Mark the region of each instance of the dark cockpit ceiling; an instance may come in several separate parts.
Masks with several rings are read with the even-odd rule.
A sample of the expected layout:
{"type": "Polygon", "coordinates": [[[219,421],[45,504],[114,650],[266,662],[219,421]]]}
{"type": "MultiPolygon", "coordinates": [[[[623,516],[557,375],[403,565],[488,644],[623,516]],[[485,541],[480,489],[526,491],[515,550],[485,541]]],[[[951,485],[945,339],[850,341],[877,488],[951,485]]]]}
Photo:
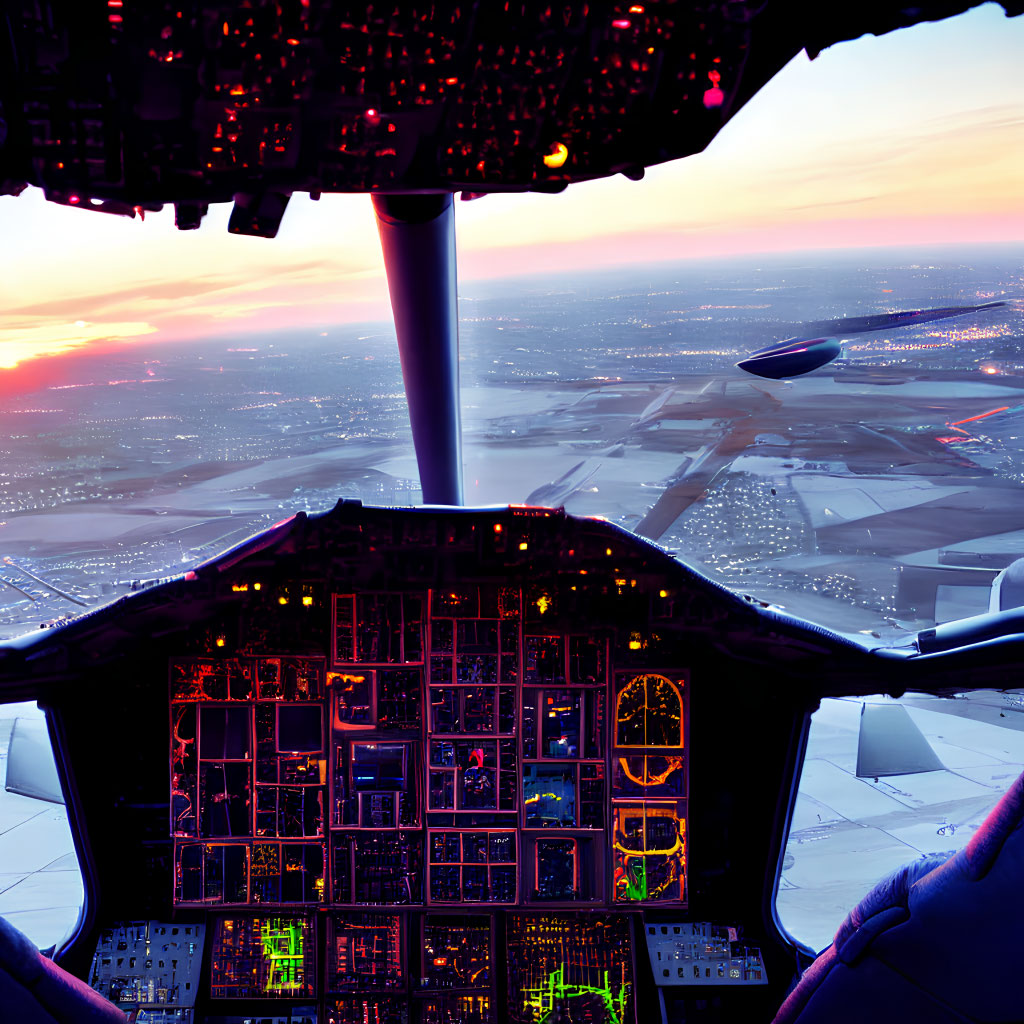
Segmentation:
{"type": "MultiPolygon", "coordinates": [[[[179,228],[197,228],[209,202],[237,201],[231,231],[272,234],[291,192],[558,191],[570,183],[618,173],[639,178],[645,167],[700,151],[752,95],[802,48],[813,54],[839,41],[961,13],[971,2],[830,4],[752,0],[596,4],[589,0],[354,4],[305,0],[274,3],[136,2],[6,4],[6,31],[0,33],[0,195],[37,185],[55,202],[129,216],[175,202],[179,228]]],[[[1007,14],[1020,13],[1020,2],[1003,2],[1007,14]]]]}
{"type": "MultiPolygon", "coordinates": [[[[642,930],[682,920],[726,922],[762,957],[768,981],[721,993],[718,1021],[768,1020],[781,1001],[793,971],[793,950],[773,919],[773,895],[809,717],[822,695],[971,688],[1005,676],[1020,657],[1019,643],[985,668],[942,667],[955,653],[934,655],[921,673],[913,650],[882,655],[718,588],[653,546],[607,523],[543,509],[436,510],[369,509],[344,501],[328,514],[299,515],[203,566],[56,628],[0,647],[0,687],[6,700],[34,696],[47,707],[86,886],[84,919],[59,962],[84,975],[100,937],[121,921],[168,921],[210,929],[239,928],[260,913],[338,938],[349,926],[393,921],[397,973],[385,993],[372,994],[381,978],[342,979],[334,946],[309,947],[304,1000],[349,1021],[375,999],[410,1005],[410,1019],[438,1020],[446,988],[481,1001],[481,1020],[530,1018],[529,966],[547,941],[521,929],[582,927],[583,949],[626,952],[614,1021],[658,1019],[657,990],[644,950],[642,930]],[[470,924],[488,935],[494,965],[472,981],[448,981],[421,959],[423,934],[467,935],[470,924]],[[466,844],[490,844],[482,861],[466,844]],[[626,929],[610,946],[605,930],[626,929]]],[[[201,1013],[271,1012],[266,997],[290,994],[242,981],[221,931],[192,1000],[201,1013]]]]}

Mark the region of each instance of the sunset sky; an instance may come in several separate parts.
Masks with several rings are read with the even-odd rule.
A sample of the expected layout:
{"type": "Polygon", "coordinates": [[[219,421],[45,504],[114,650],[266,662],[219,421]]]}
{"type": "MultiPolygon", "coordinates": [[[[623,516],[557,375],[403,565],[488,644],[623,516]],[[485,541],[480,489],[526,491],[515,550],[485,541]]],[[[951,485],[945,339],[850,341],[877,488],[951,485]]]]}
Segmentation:
{"type": "MultiPolygon", "coordinates": [[[[704,154],[652,169],[639,184],[619,178],[573,186],[561,196],[493,196],[457,206],[460,280],[747,253],[875,245],[1024,240],[1024,17],[1008,20],[997,6],[989,4],[956,19],[838,45],[813,62],[799,56],[734,118],[704,154]]],[[[17,198],[0,198],[3,252],[0,256],[0,370],[36,357],[109,342],[211,337],[289,327],[328,329],[332,324],[388,318],[390,313],[373,215],[366,196],[294,197],[275,241],[227,235],[228,205],[213,208],[199,232],[177,233],[170,208],[141,222],[48,205],[34,189],[17,198]]]]}

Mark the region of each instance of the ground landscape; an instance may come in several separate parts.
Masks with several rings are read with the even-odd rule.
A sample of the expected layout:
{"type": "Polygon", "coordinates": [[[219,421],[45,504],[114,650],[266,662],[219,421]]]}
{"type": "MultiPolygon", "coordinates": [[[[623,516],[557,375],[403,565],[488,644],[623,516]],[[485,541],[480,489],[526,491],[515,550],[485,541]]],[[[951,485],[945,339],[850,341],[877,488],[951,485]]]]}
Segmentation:
{"type": "MultiPolygon", "coordinates": [[[[563,506],[573,514],[602,516],[659,544],[723,584],[875,645],[901,642],[920,628],[986,610],[995,574],[1024,553],[1024,246],[979,250],[871,251],[682,264],[589,275],[464,284],[460,301],[466,494],[468,504],[527,503],[563,506]],[[734,366],[751,352],[840,318],[995,300],[1007,305],[965,317],[849,336],[840,360],[790,382],[754,378],[734,366]]],[[[6,396],[0,415],[0,636],[14,636],[62,620],[185,569],[298,510],[322,510],[346,496],[371,504],[417,504],[419,493],[397,353],[390,324],[366,324],[185,343],[142,344],[55,360],[38,390],[6,396]]],[[[1000,693],[956,701],[907,697],[909,713],[944,765],[943,771],[876,781],[854,775],[860,701],[828,701],[815,718],[777,904],[784,927],[814,949],[826,945],[839,920],[881,874],[917,856],[960,848],[1024,763],[1017,695],[1000,693]]],[[[0,842],[23,844],[26,830],[58,827],[13,797],[0,811],[0,842]]],[[[19,913],[26,885],[41,885],[37,871],[4,877],[0,913],[19,913]]],[[[62,845],[51,868],[67,868],[62,845]]]]}

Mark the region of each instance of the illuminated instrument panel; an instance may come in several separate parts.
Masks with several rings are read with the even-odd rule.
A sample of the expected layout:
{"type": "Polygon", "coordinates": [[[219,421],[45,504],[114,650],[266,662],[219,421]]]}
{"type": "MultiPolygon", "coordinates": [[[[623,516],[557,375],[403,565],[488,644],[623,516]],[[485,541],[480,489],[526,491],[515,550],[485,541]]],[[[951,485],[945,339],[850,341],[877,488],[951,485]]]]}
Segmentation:
{"type": "MultiPolygon", "coordinates": [[[[727,921],[763,950],[768,978],[786,953],[767,942],[760,916],[764,880],[782,841],[770,833],[799,737],[800,712],[830,666],[842,665],[828,639],[807,636],[708,583],[660,551],[611,526],[541,509],[461,511],[367,509],[344,503],[328,514],[294,518],[196,570],[82,618],[10,671],[46,673],[59,730],[92,915],[61,960],[86,975],[104,939],[126,928],[201,928],[203,939],[177,967],[99,960],[95,977],[139,1009],[139,1021],[425,1024],[631,1024],[658,1011],[646,926],[663,922],[727,921]]],[[[758,986],[726,987],[729,999],[755,999],[758,986]]],[[[739,1004],[734,1020],[759,1019],[739,1004]]]]}
{"type": "Polygon", "coordinates": [[[675,923],[645,924],[646,944],[656,985],[660,987],[687,986],[764,985],[767,981],[760,950],[743,945],[739,940],[737,929],[704,922],[679,922],[675,923]]]}
{"type": "Polygon", "coordinates": [[[523,622],[521,591],[466,587],[441,593],[332,595],[331,657],[315,658],[293,655],[171,658],[172,831],[175,847],[175,905],[382,905],[683,902],[685,898],[685,673],[609,672],[608,637],[547,631],[523,622]]]}
{"type": "MultiPolygon", "coordinates": [[[[190,650],[169,657],[173,905],[212,911],[211,999],[324,999],[326,1019],[349,1021],[403,1016],[449,1024],[497,1021],[495,950],[501,949],[512,1020],[537,1023],[564,1009],[566,1019],[620,1024],[633,1018],[632,921],[620,909],[686,902],[686,667],[676,659],[630,667],[647,640],[645,629],[618,636],[614,624],[585,615],[587,593],[671,605],[666,589],[651,593],[606,544],[597,555],[609,564],[598,585],[582,557],[570,583],[553,578],[452,580],[441,585],[357,587],[344,578],[276,579],[262,571],[231,574],[232,614],[190,650]],[[324,945],[323,970],[316,969],[318,942],[324,945]]],[[[531,518],[481,522],[491,544],[529,551],[531,518]]]]}
{"type": "MultiPolygon", "coordinates": [[[[251,576],[231,584],[241,612],[233,631],[215,634],[211,650],[170,658],[171,792],[175,906],[214,908],[210,997],[313,999],[318,996],[314,928],[325,929],[326,956],[321,988],[338,1022],[390,1014],[395,993],[417,992],[420,1018],[447,1022],[496,1020],[491,950],[496,940],[493,907],[608,907],[686,900],[685,670],[672,664],[656,672],[618,668],[610,631],[557,612],[555,588],[466,583],[421,589],[331,592],[314,580],[279,586],[251,576]],[[312,656],[289,646],[291,622],[320,616],[328,622],[324,652],[312,656]],[[353,912],[352,907],[403,908],[403,913],[353,912]],[[265,618],[276,613],[282,628],[268,634],[265,618]],[[407,967],[418,952],[415,976],[407,967]]],[[[572,1020],[622,1022],[632,1015],[631,924],[626,914],[513,914],[504,919],[515,1021],[541,1021],[564,1002],[572,1020]]],[[[622,578],[612,586],[636,590],[638,580],[622,578]]]]}

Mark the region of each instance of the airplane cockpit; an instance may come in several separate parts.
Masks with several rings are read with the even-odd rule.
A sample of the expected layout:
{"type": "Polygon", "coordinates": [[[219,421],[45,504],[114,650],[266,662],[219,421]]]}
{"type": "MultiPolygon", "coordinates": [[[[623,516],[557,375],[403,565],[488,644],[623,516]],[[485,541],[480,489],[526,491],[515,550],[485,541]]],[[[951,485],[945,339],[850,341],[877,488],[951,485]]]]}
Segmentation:
{"type": "MultiPolygon", "coordinates": [[[[812,715],[824,699],[917,693],[944,696],[1012,686],[1024,657],[1019,607],[937,626],[895,645],[850,636],[720,585],[652,541],[605,520],[535,504],[463,507],[453,192],[474,200],[494,191],[551,190],[614,172],[640,178],[645,167],[697,151],[793,53],[951,13],[956,4],[818,13],[774,3],[348,5],[334,2],[137,4],[112,0],[103,5],[7,4],[0,70],[0,191],[42,186],[51,201],[134,218],[172,202],[179,229],[196,229],[212,202],[234,202],[229,231],[273,238],[293,192],[371,192],[384,252],[424,505],[384,508],[342,499],[328,512],[295,514],[226,551],[70,620],[0,643],[0,698],[42,706],[85,891],[76,927],[46,958],[0,921],[0,1021],[220,1024],[596,1024],[1018,1019],[1021,1000],[991,962],[1022,948],[1010,925],[1020,908],[1022,785],[1017,781],[962,853],[914,862],[851,911],[833,946],[818,958],[786,932],[775,905],[812,715]]],[[[787,377],[839,354],[829,335],[807,356],[802,339],[755,353],[757,375],[787,377]]],[[[904,315],[922,322],[1002,305],[997,302],[904,315]]],[[[893,737],[909,759],[910,733],[884,723],[872,735],[893,737]]]]}
{"type": "MultiPolygon", "coordinates": [[[[71,809],[90,863],[91,922],[61,960],[106,979],[146,976],[119,945],[126,927],[144,930],[149,964],[171,933],[203,938],[209,963],[194,962],[192,990],[174,994],[215,1020],[323,1012],[333,1022],[543,1020],[563,1006],[570,1019],[623,1021],[658,1013],[651,977],[728,987],[744,1019],[767,1016],[770,974],[786,975],[792,955],[751,926],[778,857],[780,806],[799,746],[802,710],[831,675],[849,674],[867,656],[832,637],[813,638],[689,574],[664,554],[599,521],[575,521],[551,509],[382,510],[341,503],[332,513],[290,520],[254,544],[79,622],[57,652],[10,653],[4,668],[61,708],[52,718],[75,797],[71,809]],[[764,843],[737,842],[753,830],[764,843]]],[[[172,991],[169,960],[155,983],[172,991]]]]}

